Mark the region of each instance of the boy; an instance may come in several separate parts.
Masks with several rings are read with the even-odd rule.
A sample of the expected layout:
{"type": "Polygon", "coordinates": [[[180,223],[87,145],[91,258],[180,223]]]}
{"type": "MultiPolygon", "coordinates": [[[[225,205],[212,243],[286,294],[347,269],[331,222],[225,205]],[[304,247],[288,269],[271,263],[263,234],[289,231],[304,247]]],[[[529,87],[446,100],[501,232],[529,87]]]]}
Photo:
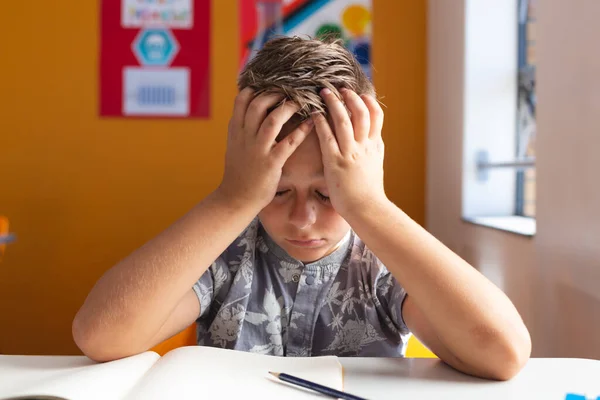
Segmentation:
{"type": "Polygon", "coordinates": [[[385,197],[383,181],[382,113],[371,85],[354,58],[339,43],[295,38],[279,38],[269,42],[242,72],[229,129],[224,177],[219,187],[177,222],[108,271],[98,282],[73,321],[73,338],[84,353],[97,361],[112,360],[145,351],[197,321],[199,344],[283,356],[403,356],[410,331],[445,362],[466,373],[492,379],[508,379],[515,375],[529,358],[531,346],[529,334],[514,306],[498,288],[419,226],[385,197]]]}

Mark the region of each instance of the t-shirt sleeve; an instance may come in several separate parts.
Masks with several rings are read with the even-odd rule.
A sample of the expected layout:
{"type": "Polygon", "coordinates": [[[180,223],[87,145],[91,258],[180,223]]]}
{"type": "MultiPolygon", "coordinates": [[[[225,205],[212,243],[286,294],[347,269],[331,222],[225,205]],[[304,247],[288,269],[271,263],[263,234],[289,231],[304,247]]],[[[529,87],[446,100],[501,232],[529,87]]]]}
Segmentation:
{"type": "Polygon", "coordinates": [[[383,267],[379,276],[376,288],[376,294],[379,301],[382,306],[386,311],[394,326],[402,336],[407,336],[411,334],[404,320],[402,312],[402,307],[407,295],[406,291],[404,289],[387,269],[383,267]]]}
{"type": "Polygon", "coordinates": [[[243,260],[247,248],[255,245],[257,235],[258,223],[257,217],[227,248],[211,265],[192,287],[197,296],[200,306],[200,314],[197,319],[208,316],[211,308],[216,303],[221,303],[226,296],[230,289],[237,272],[240,268],[240,264],[243,260]]]}
{"type": "Polygon", "coordinates": [[[193,289],[198,298],[200,306],[200,313],[198,317],[199,318],[206,316],[214,300],[216,294],[218,293],[228,274],[228,267],[222,255],[209,267],[193,286],[193,289]]]}

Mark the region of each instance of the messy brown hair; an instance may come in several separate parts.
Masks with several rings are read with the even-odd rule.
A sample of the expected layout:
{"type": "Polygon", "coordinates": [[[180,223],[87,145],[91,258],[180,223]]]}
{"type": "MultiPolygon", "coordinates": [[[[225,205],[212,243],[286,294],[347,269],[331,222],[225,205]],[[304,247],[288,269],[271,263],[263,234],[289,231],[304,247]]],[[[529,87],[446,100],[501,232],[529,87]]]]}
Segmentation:
{"type": "Polygon", "coordinates": [[[267,42],[259,52],[248,63],[239,76],[238,85],[239,90],[249,87],[254,90],[256,96],[265,93],[283,94],[285,101],[294,101],[301,109],[296,113],[300,120],[306,119],[313,113],[326,113],[326,107],[319,93],[324,88],[328,88],[341,99],[338,89],[345,88],[350,89],[360,95],[365,94],[375,95],[374,87],[355,58],[344,46],[340,39],[330,38],[311,39],[296,36],[292,37],[277,37],[267,42]]]}

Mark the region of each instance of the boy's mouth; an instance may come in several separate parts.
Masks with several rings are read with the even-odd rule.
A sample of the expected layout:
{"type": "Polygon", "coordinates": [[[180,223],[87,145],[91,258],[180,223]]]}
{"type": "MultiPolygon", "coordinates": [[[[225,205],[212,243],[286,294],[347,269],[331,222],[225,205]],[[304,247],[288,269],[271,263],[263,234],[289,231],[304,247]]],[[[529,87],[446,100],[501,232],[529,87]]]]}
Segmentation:
{"type": "Polygon", "coordinates": [[[308,239],[302,240],[286,239],[286,241],[296,247],[309,248],[313,248],[320,247],[325,244],[326,241],[323,239],[308,239]]]}

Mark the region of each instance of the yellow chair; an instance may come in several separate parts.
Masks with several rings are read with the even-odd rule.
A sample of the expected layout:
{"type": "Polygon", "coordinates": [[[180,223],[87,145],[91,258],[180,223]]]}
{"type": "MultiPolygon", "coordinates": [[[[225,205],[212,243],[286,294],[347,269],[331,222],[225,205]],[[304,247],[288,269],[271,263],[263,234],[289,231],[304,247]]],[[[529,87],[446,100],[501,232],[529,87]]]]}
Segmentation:
{"type": "Polygon", "coordinates": [[[197,341],[196,334],[196,327],[195,322],[183,331],[176,335],[164,341],[153,348],[151,350],[157,353],[162,356],[172,350],[180,347],[196,345],[197,341]]]}
{"type": "MultiPolygon", "coordinates": [[[[152,350],[161,355],[161,356],[174,349],[179,347],[196,345],[196,327],[194,323],[182,332],[176,335],[154,347],[152,350]]],[[[435,354],[433,353],[422,344],[413,336],[410,337],[406,353],[406,358],[437,358],[435,354]]]]}
{"type": "Polygon", "coordinates": [[[406,358],[437,358],[437,356],[426,347],[413,335],[412,335],[409,340],[406,352],[406,358]]]}

